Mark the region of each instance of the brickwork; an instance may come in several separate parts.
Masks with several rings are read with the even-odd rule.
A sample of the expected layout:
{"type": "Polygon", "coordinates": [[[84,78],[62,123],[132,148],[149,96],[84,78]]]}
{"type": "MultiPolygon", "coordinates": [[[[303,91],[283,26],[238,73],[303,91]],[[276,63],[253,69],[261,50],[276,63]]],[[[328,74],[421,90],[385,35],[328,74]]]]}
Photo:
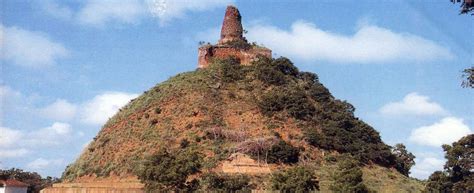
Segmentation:
{"type": "Polygon", "coordinates": [[[243,36],[243,30],[241,22],[241,16],[237,8],[233,6],[228,6],[226,10],[222,27],[220,40],[219,40],[217,45],[210,45],[210,44],[201,46],[198,50],[198,68],[204,68],[208,67],[213,58],[224,59],[230,57],[234,57],[240,60],[240,64],[245,65],[249,65],[260,56],[271,58],[272,50],[262,47],[248,44],[247,40],[243,36]]]}
{"type": "Polygon", "coordinates": [[[228,6],[225,14],[221,30],[221,36],[219,42],[219,44],[224,44],[228,42],[237,41],[241,40],[246,41],[243,37],[243,28],[241,22],[241,16],[239,11],[236,7],[232,6],[228,6]]]}
{"type": "Polygon", "coordinates": [[[229,159],[223,162],[221,168],[223,173],[242,173],[251,175],[254,174],[266,174],[271,173],[271,170],[269,166],[265,164],[261,164],[247,155],[240,153],[233,153],[229,158],[229,159]]]}
{"type": "Polygon", "coordinates": [[[209,46],[204,46],[199,48],[198,55],[198,60],[199,68],[204,68],[208,67],[209,63],[210,63],[212,58],[220,58],[222,59],[230,57],[234,57],[240,60],[241,65],[249,65],[255,60],[256,60],[259,55],[270,58],[271,56],[271,50],[264,48],[257,48],[243,49],[237,48],[230,46],[211,46],[207,45],[209,46]]]}

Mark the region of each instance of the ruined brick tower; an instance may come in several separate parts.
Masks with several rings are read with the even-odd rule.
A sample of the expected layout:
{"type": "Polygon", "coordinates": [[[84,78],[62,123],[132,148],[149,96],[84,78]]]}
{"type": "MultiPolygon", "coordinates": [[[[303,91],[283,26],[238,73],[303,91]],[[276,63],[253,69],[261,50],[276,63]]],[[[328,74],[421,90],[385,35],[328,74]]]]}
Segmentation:
{"type": "Polygon", "coordinates": [[[220,39],[216,45],[207,44],[199,47],[198,52],[198,68],[207,68],[210,62],[214,58],[218,58],[222,59],[230,57],[234,57],[240,60],[240,64],[245,65],[249,65],[252,61],[256,60],[258,56],[262,56],[266,57],[271,58],[271,50],[254,44],[249,44],[243,35],[243,28],[241,22],[241,16],[239,10],[234,6],[229,6],[227,7],[221,30],[221,34],[220,39]]]}

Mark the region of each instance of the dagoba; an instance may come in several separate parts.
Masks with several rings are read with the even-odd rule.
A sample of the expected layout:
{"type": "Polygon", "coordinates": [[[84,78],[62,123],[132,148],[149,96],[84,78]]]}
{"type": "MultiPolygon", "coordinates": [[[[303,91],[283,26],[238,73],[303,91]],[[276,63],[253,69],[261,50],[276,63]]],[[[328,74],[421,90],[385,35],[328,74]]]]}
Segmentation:
{"type": "Polygon", "coordinates": [[[199,47],[198,52],[198,68],[207,68],[210,62],[214,58],[225,59],[223,58],[234,57],[239,59],[241,65],[248,65],[252,63],[252,61],[256,60],[258,56],[262,56],[266,57],[271,58],[271,50],[267,48],[253,44],[249,44],[245,37],[243,35],[244,30],[243,29],[241,21],[241,16],[239,10],[235,6],[229,5],[226,9],[225,15],[222,26],[221,31],[220,39],[216,45],[207,44],[199,47]]]}

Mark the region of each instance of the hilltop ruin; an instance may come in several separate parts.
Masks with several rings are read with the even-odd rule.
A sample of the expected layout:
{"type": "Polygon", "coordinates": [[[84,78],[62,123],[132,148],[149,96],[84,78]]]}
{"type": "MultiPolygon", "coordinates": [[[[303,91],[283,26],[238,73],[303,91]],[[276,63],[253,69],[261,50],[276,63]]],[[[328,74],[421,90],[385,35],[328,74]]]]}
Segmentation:
{"type": "Polygon", "coordinates": [[[226,8],[225,16],[222,25],[220,39],[216,45],[207,44],[202,46],[198,48],[198,68],[206,68],[209,64],[213,58],[217,58],[222,59],[230,57],[234,57],[238,59],[241,65],[249,65],[252,61],[256,60],[258,56],[262,56],[266,57],[271,58],[271,50],[267,48],[253,44],[249,44],[245,37],[243,35],[244,30],[243,29],[241,21],[241,16],[239,10],[234,6],[231,5],[226,8]]]}

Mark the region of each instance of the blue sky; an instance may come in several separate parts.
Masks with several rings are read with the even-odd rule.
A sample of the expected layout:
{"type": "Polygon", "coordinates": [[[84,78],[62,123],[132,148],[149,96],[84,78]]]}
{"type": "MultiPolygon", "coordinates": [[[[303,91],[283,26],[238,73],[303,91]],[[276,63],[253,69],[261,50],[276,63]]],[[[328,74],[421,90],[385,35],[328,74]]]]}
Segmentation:
{"type": "Polygon", "coordinates": [[[18,167],[39,172],[43,175],[60,176],[66,165],[72,162],[97,133],[103,123],[128,101],[154,85],[178,73],[193,70],[197,67],[197,49],[199,41],[217,42],[226,4],[235,4],[242,14],[247,38],[271,48],[275,57],[285,56],[291,59],[300,69],[317,73],[321,81],[337,98],[349,101],[356,107],[356,115],[379,130],[383,139],[387,144],[404,143],[417,157],[417,164],[412,170],[412,176],[425,179],[432,171],[441,169],[444,162],[441,144],[452,142],[474,131],[474,93],[472,89],[461,88],[461,71],[473,65],[473,17],[468,15],[458,15],[458,6],[447,1],[360,1],[356,4],[350,1],[259,1],[219,0],[187,1],[183,0],[107,1],[6,0],[2,2],[1,30],[0,113],[0,168],[18,167]]]}

